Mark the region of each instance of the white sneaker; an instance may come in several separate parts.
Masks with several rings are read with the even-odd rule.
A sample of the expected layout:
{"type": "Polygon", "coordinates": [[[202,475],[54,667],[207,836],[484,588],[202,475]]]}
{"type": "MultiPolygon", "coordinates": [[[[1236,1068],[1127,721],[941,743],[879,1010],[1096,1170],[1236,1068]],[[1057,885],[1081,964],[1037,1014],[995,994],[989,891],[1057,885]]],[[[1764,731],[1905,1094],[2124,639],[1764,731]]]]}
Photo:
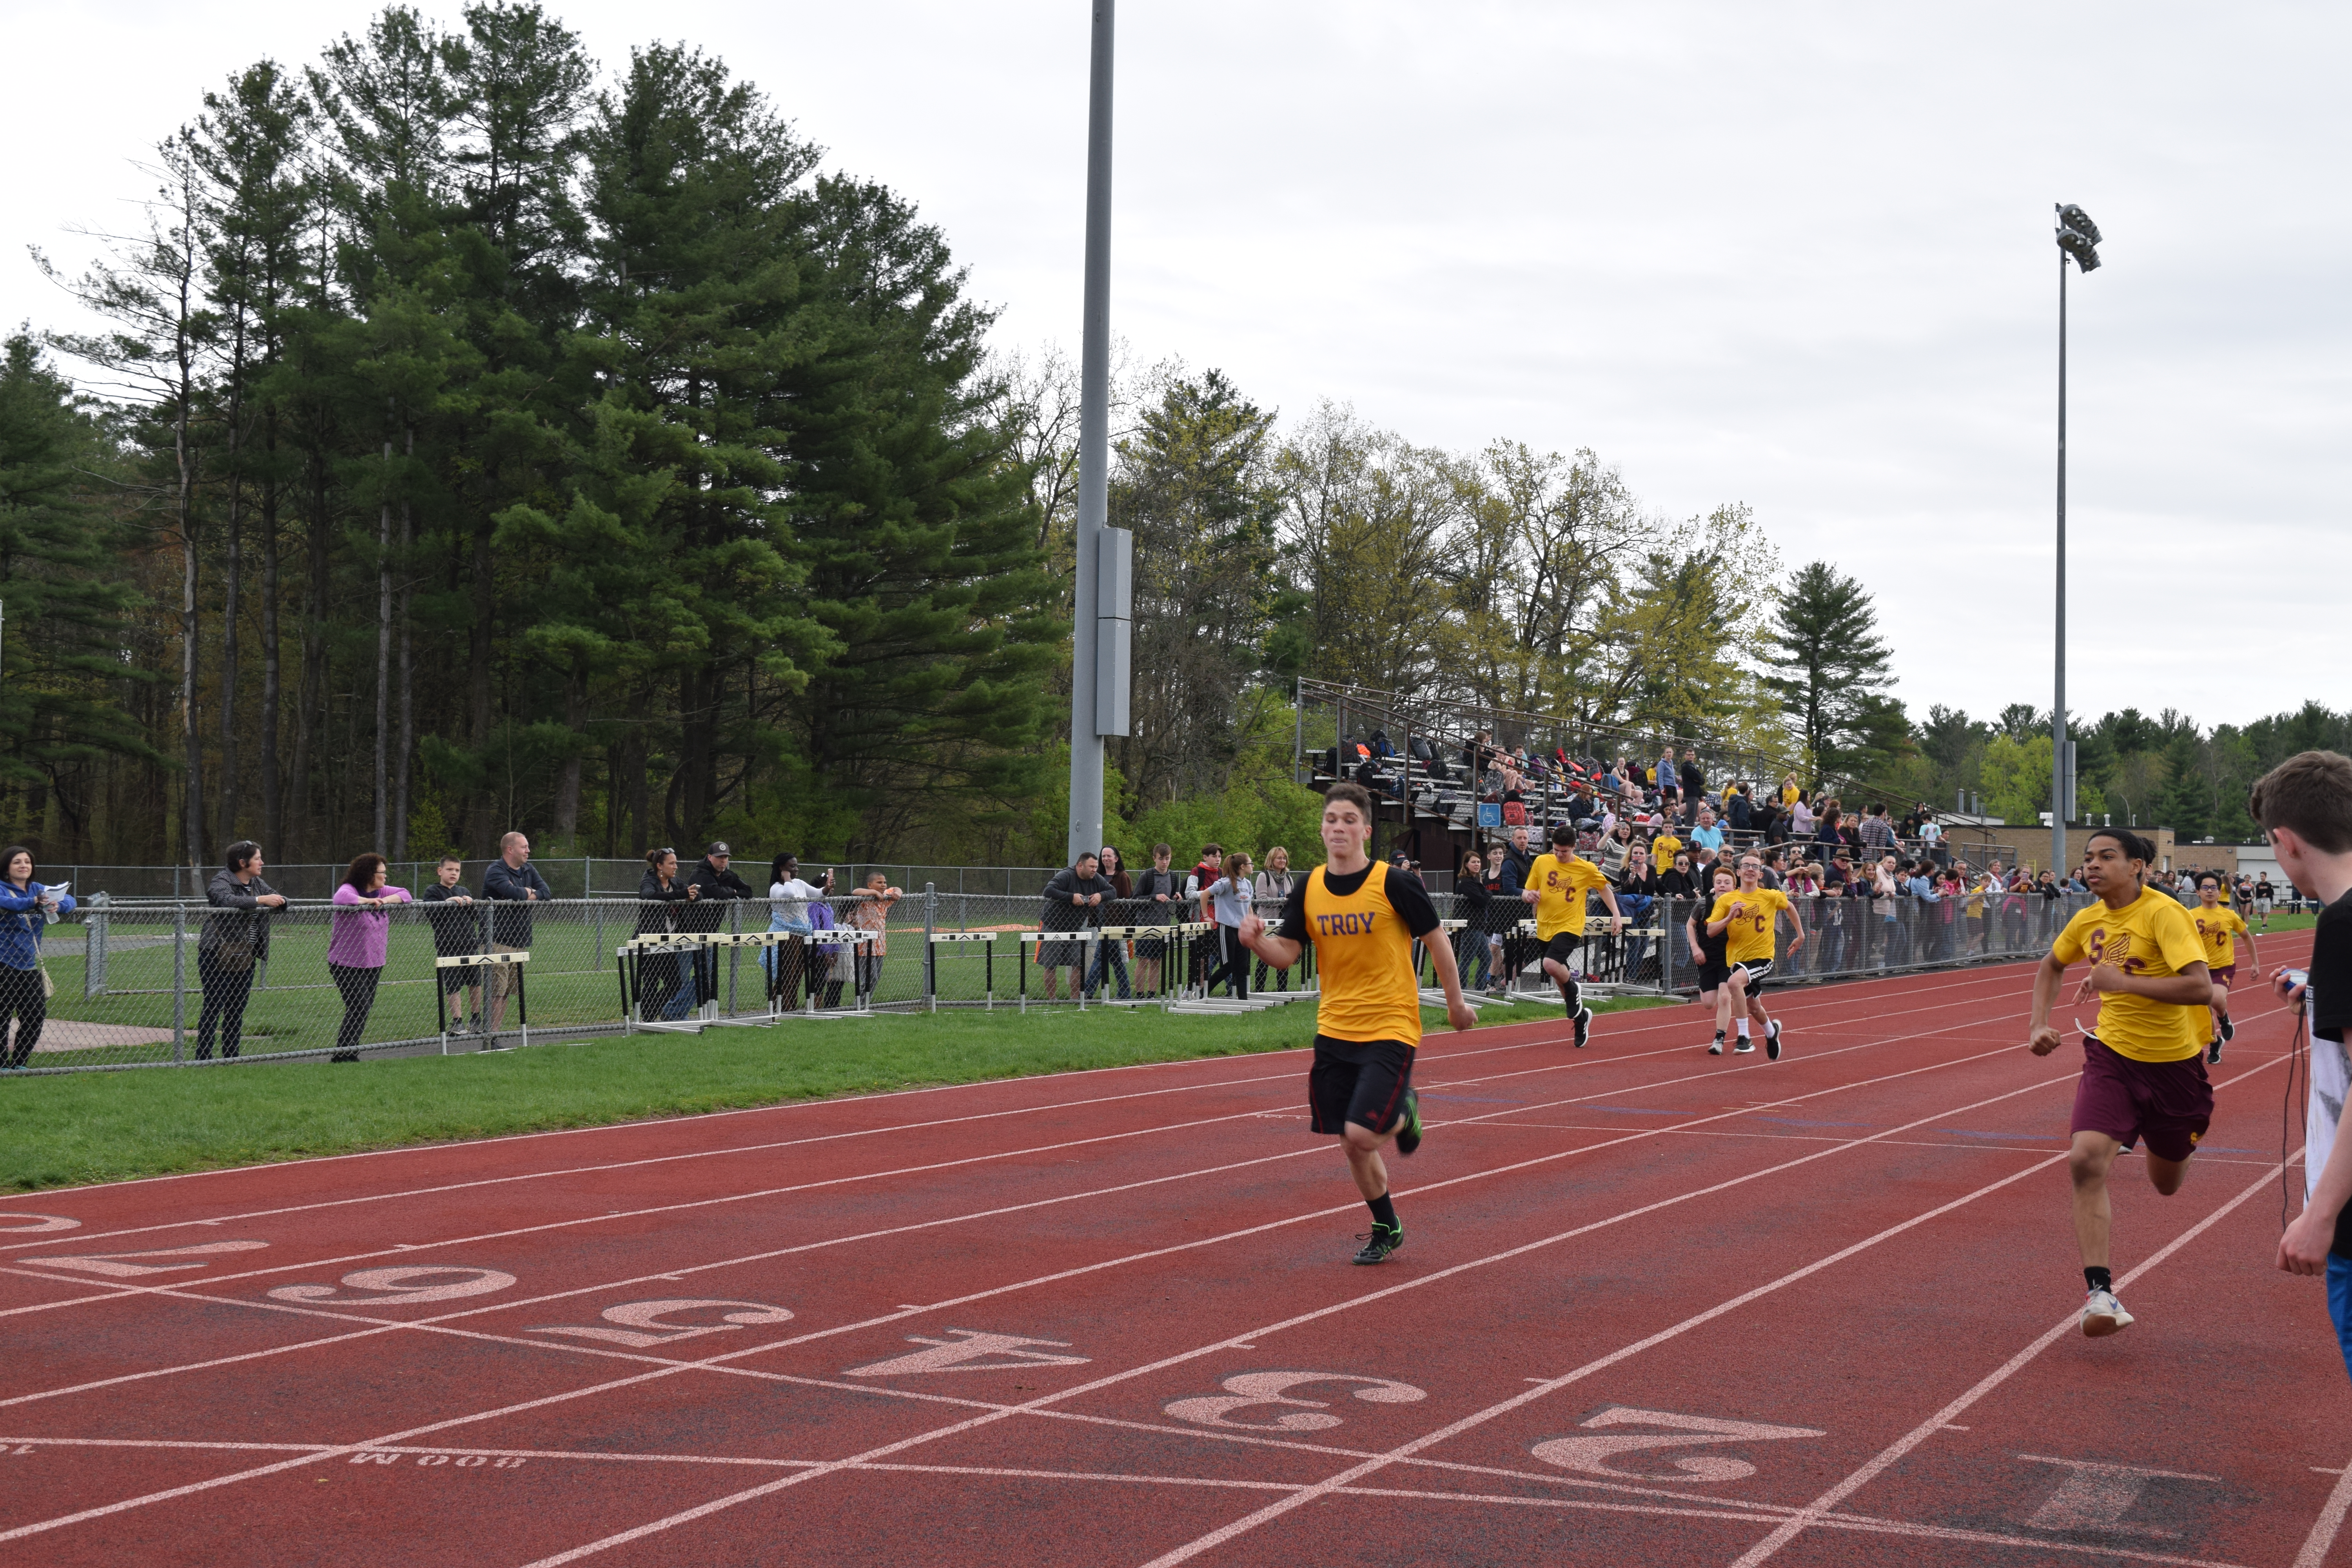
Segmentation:
{"type": "Polygon", "coordinates": [[[2135,1321],[2110,1289],[2098,1289],[2088,1292],[2081,1320],[2082,1331],[2087,1337],[2104,1337],[2116,1333],[2135,1321]]]}
{"type": "Polygon", "coordinates": [[[1724,1042],[1721,1037],[1717,1037],[1707,1047],[1707,1052],[1710,1056],[1718,1057],[1724,1054],[1724,1042]]]}
{"type": "Polygon", "coordinates": [[[1752,1037],[1743,1036],[1738,1037],[1733,1048],[1734,1054],[1753,1054],[1756,1048],[1752,1037]]]}

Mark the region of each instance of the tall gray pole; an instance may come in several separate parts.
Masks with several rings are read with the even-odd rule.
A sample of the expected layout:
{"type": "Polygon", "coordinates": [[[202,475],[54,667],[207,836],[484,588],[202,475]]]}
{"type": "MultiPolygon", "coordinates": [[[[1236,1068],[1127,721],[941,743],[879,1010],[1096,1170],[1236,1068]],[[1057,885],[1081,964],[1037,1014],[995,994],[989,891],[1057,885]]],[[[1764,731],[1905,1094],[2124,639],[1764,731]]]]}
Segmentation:
{"type": "Polygon", "coordinates": [[[1081,376],[1080,474],[1076,521],[1076,572],[1069,816],[1066,862],[1103,844],[1104,746],[1097,721],[1098,552],[1107,519],[1109,322],[1108,312],[1111,191],[1114,0],[1093,0],[1081,376]]]}
{"type": "Polygon", "coordinates": [[[2065,686],[2066,644],[2066,548],[2065,512],[2066,443],[2066,285],[2067,254],[2062,247],[2057,258],[2060,271],[2057,444],[2055,610],[2055,676],[2053,718],[2053,868],[2063,877],[2069,869],[2066,826],[2068,745],[2065,686]]]}

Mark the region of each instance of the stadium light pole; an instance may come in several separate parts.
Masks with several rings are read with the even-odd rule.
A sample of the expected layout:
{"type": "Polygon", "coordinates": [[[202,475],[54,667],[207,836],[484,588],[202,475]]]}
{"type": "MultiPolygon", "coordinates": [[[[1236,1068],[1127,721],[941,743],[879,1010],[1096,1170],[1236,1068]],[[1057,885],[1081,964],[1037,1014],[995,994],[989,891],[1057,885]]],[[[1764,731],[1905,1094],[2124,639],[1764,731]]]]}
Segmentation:
{"type": "Polygon", "coordinates": [[[1092,20],[1082,337],[1078,497],[1075,522],[1075,586],[1068,834],[1065,864],[1103,845],[1105,737],[1128,733],[1131,534],[1107,527],[1108,463],[1109,230],[1111,202],[1114,0],[1092,0],[1092,20]]]}
{"type": "Polygon", "coordinates": [[[2053,870],[2067,870],[2066,825],[2074,794],[2071,747],[2066,719],[2066,477],[2067,261],[2070,255],[2085,275],[2101,265],[2095,248],[2102,237],[2095,223],[2078,205],[2065,204],[2056,206],[2056,240],[2059,249],[2059,325],[2055,567],[2055,675],[2052,726],[2053,744],[2053,870]]]}

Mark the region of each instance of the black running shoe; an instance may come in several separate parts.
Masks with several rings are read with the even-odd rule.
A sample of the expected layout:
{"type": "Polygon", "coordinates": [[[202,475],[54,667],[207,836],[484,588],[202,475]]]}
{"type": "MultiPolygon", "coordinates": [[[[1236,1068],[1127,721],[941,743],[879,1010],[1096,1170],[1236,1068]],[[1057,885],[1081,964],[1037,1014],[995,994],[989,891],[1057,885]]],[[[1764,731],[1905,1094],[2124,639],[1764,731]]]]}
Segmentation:
{"type": "Polygon", "coordinates": [[[2221,1061],[2225,1037],[2218,1036],[2209,1042],[2205,1055],[2205,1059],[2208,1064],[2217,1064],[2221,1061]]]}
{"type": "Polygon", "coordinates": [[[2226,1015],[2221,1019],[2219,1029],[2219,1039],[2225,1044],[2233,1041],[2235,1032],[2233,1020],[2226,1015]]]}
{"type": "Polygon", "coordinates": [[[1403,1110],[1397,1128],[1396,1143],[1400,1154],[1410,1155],[1416,1152],[1423,1141],[1423,1130],[1418,1109],[1417,1091],[1407,1090],[1403,1110]]]}
{"type": "Polygon", "coordinates": [[[1577,1011],[1572,1020],[1573,1027],[1573,1044],[1576,1048],[1584,1048],[1589,1039],[1593,1015],[1589,1005],[1581,1005],[1577,1011]]]}
{"type": "Polygon", "coordinates": [[[1768,1027],[1765,1048],[1769,1061],[1778,1061],[1781,1055],[1781,1025],[1776,1018],[1768,1027]]]}
{"type": "Polygon", "coordinates": [[[1352,1261],[1359,1265],[1372,1265],[1381,1263],[1401,1247],[1403,1238],[1402,1226],[1387,1226],[1375,1222],[1370,1232],[1360,1235],[1357,1238],[1365,1244],[1354,1256],[1352,1261]]]}

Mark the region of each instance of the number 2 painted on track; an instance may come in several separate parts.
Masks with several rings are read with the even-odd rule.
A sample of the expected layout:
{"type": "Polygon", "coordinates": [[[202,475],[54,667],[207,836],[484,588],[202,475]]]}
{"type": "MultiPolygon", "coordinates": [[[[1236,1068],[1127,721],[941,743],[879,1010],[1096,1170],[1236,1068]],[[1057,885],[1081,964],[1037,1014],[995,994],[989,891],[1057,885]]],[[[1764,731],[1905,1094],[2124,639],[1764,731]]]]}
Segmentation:
{"type": "Polygon", "coordinates": [[[1318,1383],[1363,1384],[1349,1392],[1358,1400],[1379,1404],[1413,1403],[1426,1398],[1425,1391],[1405,1384],[1370,1376],[1306,1372],[1268,1372],[1236,1374],[1220,1383],[1229,1396],[1209,1396],[1175,1401],[1162,1407],[1166,1415],[1200,1426],[1228,1429],[1300,1432],[1327,1429],[1340,1425],[1344,1417],[1328,1413],[1328,1402],[1289,1396],[1289,1390],[1318,1383]],[[1286,1406],[1291,1408],[1269,1420],[1229,1420],[1234,1412],[1255,1406],[1286,1406]]]}
{"type": "Polygon", "coordinates": [[[719,1331],[730,1331],[749,1325],[782,1322],[794,1317],[790,1310],[761,1303],[719,1300],[681,1299],[630,1302],[605,1309],[600,1315],[605,1322],[621,1327],[562,1326],[531,1328],[525,1331],[606,1342],[635,1347],[649,1347],[719,1331]],[[672,1315],[690,1310],[729,1309],[716,1323],[693,1324],[666,1321],[672,1315]]]}
{"type": "Polygon", "coordinates": [[[340,1285],[352,1290],[373,1293],[365,1295],[337,1295],[337,1287],[322,1285],[289,1285],[267,1291],[268,1299],[291,1302],[340,1305],[401,1304],[452,1300],[495,1292],[515,1285],[516,1277],[501,1271],[470,1267],[424,1265],[360,1270],[342,1276],[340,1285]]]}
{"type": "Polygon", "coordinates": [[[1620,1454],[1735,1441],[1784,1440],[1825,1436],[1822,1430],[1707,1417],[1610,1405],[1579,1424],[1585,1428],[1633,1426],[1664,1426],[1670,1431],[1558,1438],[1533,1446],[1534,1457],[1565,1468],[1622,1480],[1683,1482],[1727,1482],[1756,1475],[1756,1467],[1746,1460],[1711,1455],[1688,1456],[1669,1460],[1678,1474],[1618,1468],[1608,1461],[1620,1454]]]}

